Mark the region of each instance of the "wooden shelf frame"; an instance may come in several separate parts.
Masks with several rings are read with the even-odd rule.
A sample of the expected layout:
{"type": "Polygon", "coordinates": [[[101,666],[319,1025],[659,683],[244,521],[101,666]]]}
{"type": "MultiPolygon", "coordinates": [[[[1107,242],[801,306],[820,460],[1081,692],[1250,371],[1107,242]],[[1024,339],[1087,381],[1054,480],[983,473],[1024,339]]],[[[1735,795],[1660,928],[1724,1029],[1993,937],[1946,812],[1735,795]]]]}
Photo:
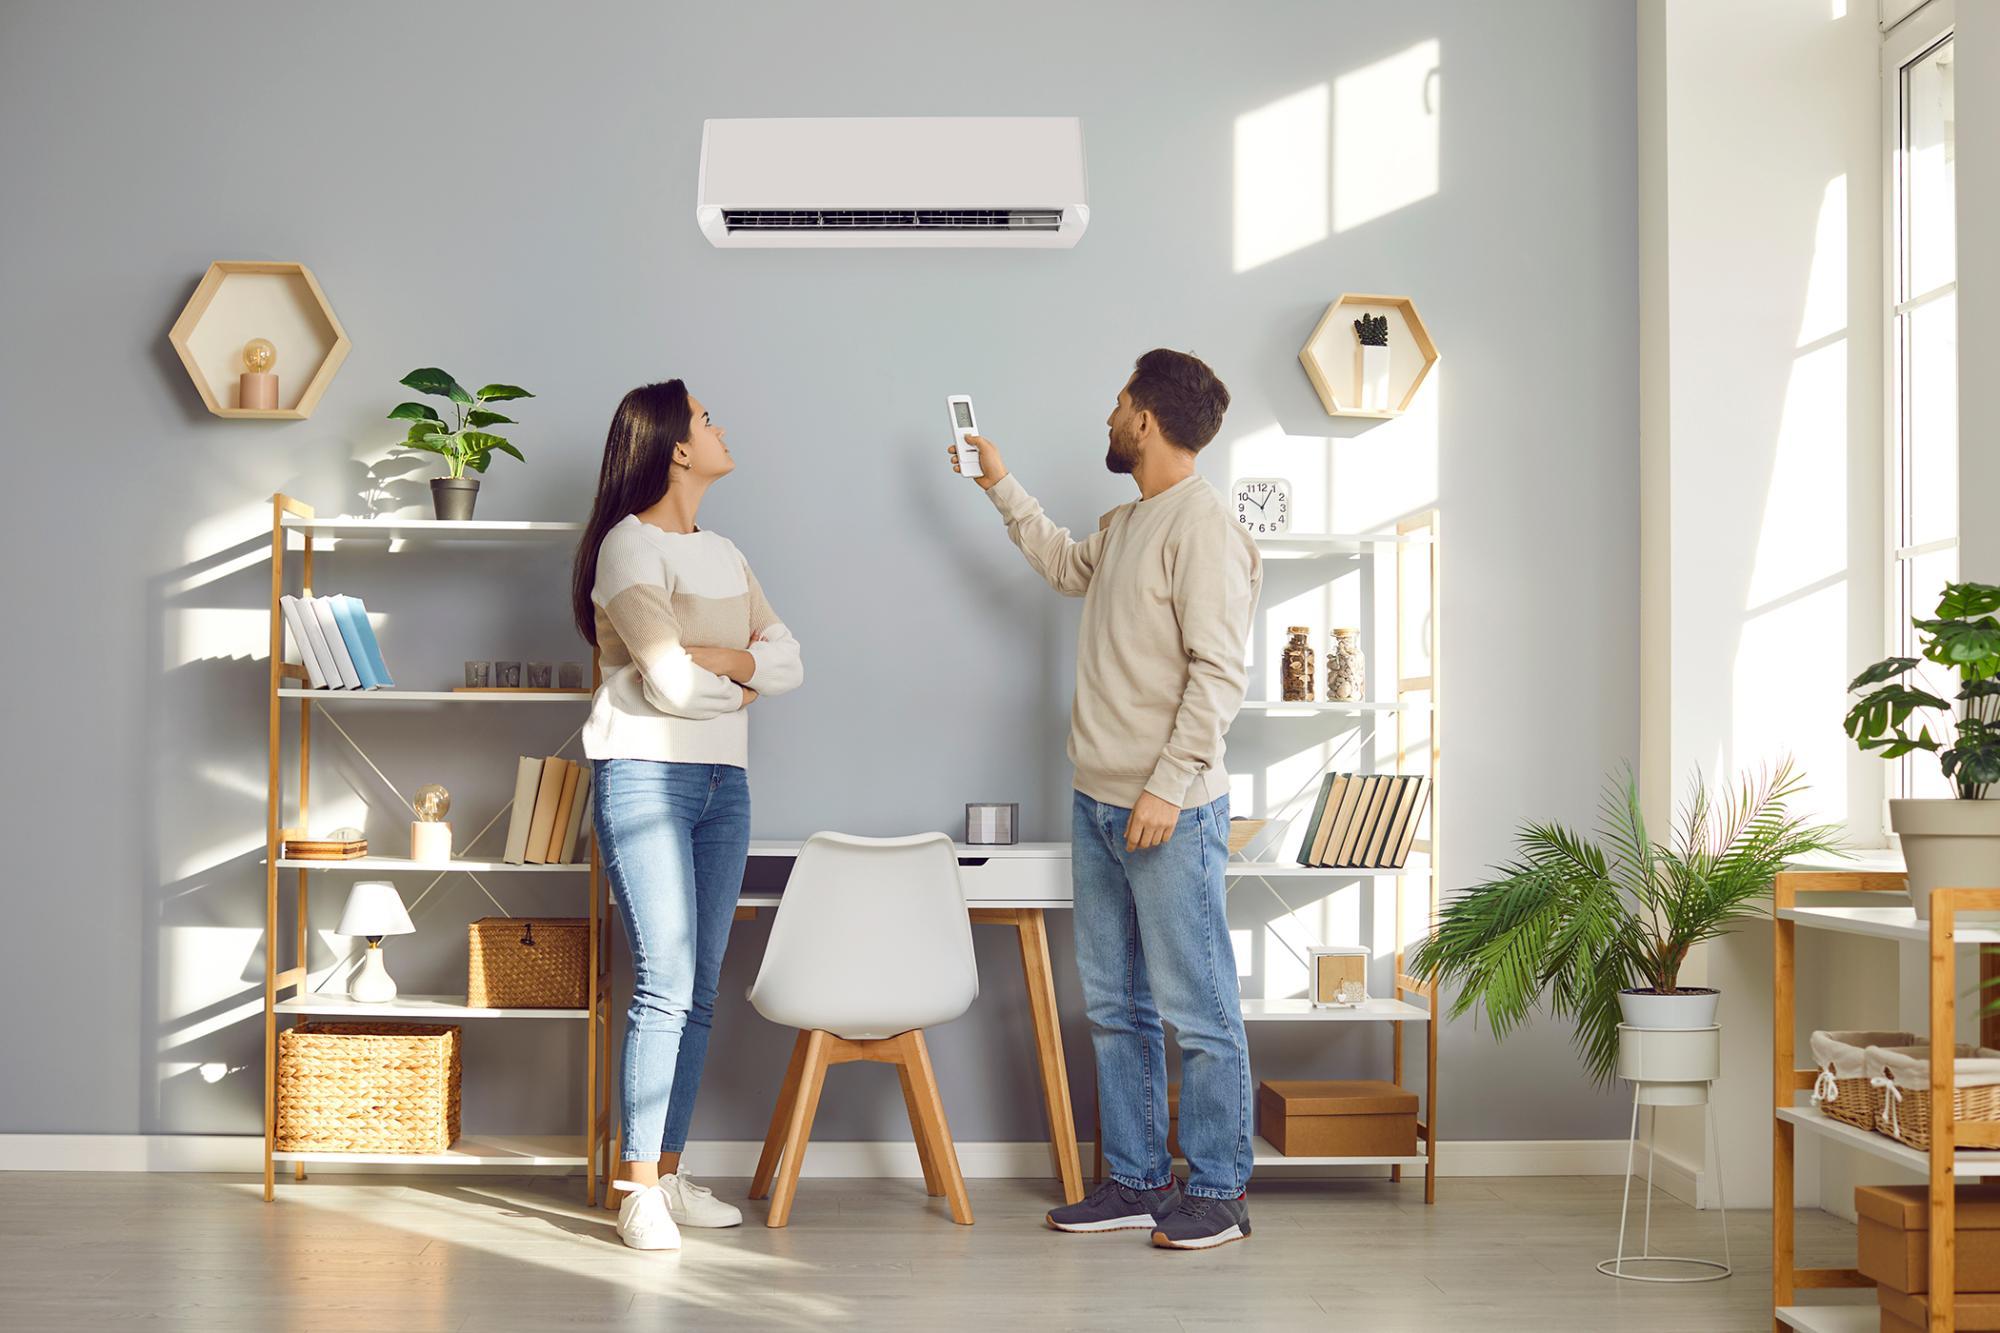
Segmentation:
{"type": "Polygon", "coordinates": [[[1302,365],[1329,416],[1387,421],[1402,415],[1410,406],[1439,359],[1438,351],[1411,297],[1344,292],[1329,305],[1298,355],[1302,365]],[[1421,359],[1392,409],[1364,409],[1352,404],[1337,385],[1348,382],[1356,342],[1350,323],[1356,314],[1376,310],[1393,310],[1403,322],[1407,340],[1421,359]]]}
{"type": "MultiPolygon", "coordinates": [[[[505,867],[509,869],[588,873],[588,996],[584,1011],[541,1011],[531,1016],[586,1019],[585,1131],[570,1150],[549,1151],[547,1136],[485,1137],[437,1156],[278,1153],[274,1143],[279,1018],[340,1013],[336,998],[309,992],[309,884],[314,873],[337,869],[377,873],[444,873],[481,863],[418,867],[399,858],[368,858],[347,862],[296,862],[282,857],[286,779],[283,746],[288,705],[296,701],[296,823],[303,828],[309,819],[312,722],[315,705],[396,695],[395,691],[359,692],[304,689],[304,668],[286,663],[282,598],[287,592],[287,551],[298,552],[299,596],[312,596],[315,524],[313,507],[280,492],[272,497],[267,746],[264,1022],[265,1071],[264,1090],[263,1199],[274,1200],[277,1163],[291,1162],[295,1179],[304,1180],[308,1162],[393,1163],[403,1165],[583,1165],[588,1204],[597,1204],[601,1180],[608,1196],[611,1165],[608,1065],[609,1004],[606,889],[595,839],[591,840],[589,862],[582,865],[505,867]],[[293,963],[280,968],[280,876],[288,871],[296,877],[293,963]]],[[[460,1009],[455,1018],[525,1018],[528,1011],[460,1009]]],[[[413,1017],[392,1004],[370,1015],[390,1018],[413,1017]]],[[[583,693],[532,697],[559,702],[591,697],[583,693]]],[[[406,691],[449,699],[483,697],[406,691]]],[[[410,997],[414,1001],[452,1002],[452,997],[410,997]]],[[[593,685],[599,681],[599,667],[593,661],[593,685]]]]}
{"type": "MultiPolygon", "coordinates": [[[[1858,1139],[1865,1132],[1837,1123],[1795,1103],[1798,1093],[1812,1089],[1820,1071],[1796,1063],[1796,934],[1800,925],[1905,940],[1921,931],[1928,944],[1928,1043],[1954,1043],[1957,1017],[1957,947],[1982,942],[1991,928],[1957,926],[1958,913],[2000,909],[2000,889],[1946,888],[1931,893],[1929,922],[1918,922],[1910,907],[1860,909],[1852,913],[1798,907],[1801,894],[1905,893],[1908,879],[1902,872],[1874,870],[1798,870],[1779,873],[1774,884],[1774,974],[1772,1300],[1774,1333],[1816,1326],[1811,1308],[1791,1305],[1798,1289],[1872,1288],[1875,1284],[1856,1269],[1796,1267],[1794,1190],[1796,1134],[1800,1128],[1927,1172],[1929,1291],[1948,1294],[1956,1291],[1955,1185],[1960,1179],[2000,1174],[2000,1155],[1986,1162],[1968,1159],[1960,1148],[2000,1148],[2000,1123],[1956,1121],[1953,1101],[1954,1061],[1931,1061],[1932,1143],[1924,1154],[1885,1138],[1879,1146],[1858,1139]]],[[[1928,1303],[1928,1333],[1955,1333],[1955,1314],[1951,1299],[1928,1303]]],[[[1981,949],[1981,980],[1990,980],[2000,968],[1989,950],[1981,949]]],[[[2000,1019],[1982,1016],[1982,1043],[1995,1039],[2000,1019]]]]}
{"type": "MultiPolygon", "coordinates": [[[[309,418],[352,346],[314,274],[302,263],[262,261],[218,261],[211,264],[170,331],[169,339],[208,410],[219,417],[241,420],[300,420],[309,418]],[[291,281],[302,291],[307,323],[318,325],[317,341],[325,346],[310,368],[284,360],[299,353],[296,345],[287,348],[280,333],[278,371],[281,392],[287,378],[303,375],[306,383],[291,407],[260,409],[228,405],[229,385],[213,383],[202,363],[215,350],[200,330],[206,320],[220,317],[214,309],[228,287],[237,285],[239,292],[257,279],[291,281]]],[[[244,340],[277,330],[260,327],[243,330],[244,340]]],[[[263,323],[282,322],[282,316],[263,323]]]]}

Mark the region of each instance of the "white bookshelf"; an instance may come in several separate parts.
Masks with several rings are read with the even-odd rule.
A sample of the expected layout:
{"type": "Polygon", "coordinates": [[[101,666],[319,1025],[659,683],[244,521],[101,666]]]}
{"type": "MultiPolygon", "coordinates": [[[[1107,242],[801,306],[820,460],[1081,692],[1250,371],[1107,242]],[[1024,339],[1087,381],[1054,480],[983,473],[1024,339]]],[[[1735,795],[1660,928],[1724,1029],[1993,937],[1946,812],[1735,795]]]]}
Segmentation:
{"type": "MultiPolygon", "coordinates": [[[[1795,1125],[1813,1134],[1922,1174],[1929,1170],[1929,1154],[1910,1147],[1887,1135],[1832,1119],[1811,1105],[1777,1108],[1776,1115],[1779,1120],[1795,1125]]],[[[2000,1151],[1967,1149],[1954,1153],[1953,1174],[1962,1180],[2000,1177],[2000,1151]]]]}
{"type": "Polygon", "coordinates": [[[1244,1022],[1312,1022],[1355,1023],[1380,1022],[1403,1023],[1413,1022],[1428,1023],[1431,1017],[1429,1009],[1398,999],[1378,996],[1351,1007],[1315,1007],[1305,998],[1244,999],[1241,1003],[1244,1022]]]}
{"type": "Polygon", "coordinates": [[[459,546],[488,548],[512,545],[547,554],[563,552],[582,530],[578,523],[513,520],[442,521],[422,518],[318,517],[308,505],[282,493],[273,497],[270,605],[265,963],[265,1116],[263,1198],[273,1199],[280,1164],[302,1179],[308,1164],[462,1167],[582,1167],[590,1204],[611,1167],[607,1043],[609,1008],[604,974],[605,894],[595,857],[582,863],[512,865],[500,860],[464,858],[436,866],[384,854],[337,861],[282,856],[285,828],[308,827],[309,764],[314,717],[324,708],[506,703],[576,705],[592,699],[590,690],[480,692],[424,689],[334,690],[308,688],[302,668],[285,663],[287,631],[280,598],[313,591],[315,555],[341,545],[383,550],[391,559],[404,550],[459,546]],[[573,1135],[467,1135],[439,1154],[291,1152],[276,1149],[274,1096],[280,1025],[313,1017],[356,1021],[398,1020],[453,1024],[465,1021],[548,1020],[581,1025],[584,1045],[583,1133],[573,1135]],[[569,914],[588,917],[587,998],[584,1007],[562,1009],[473,1007],[465,994],[405,994],[386,1004],[359,1004],[344,994],[311,991],[309,884],[329,872],[391,876],[441,875],[445,873],[567,875],[585,897],[569,914]],[[291,920],[280,927],[280,878],[289,874],[297,885],[291,920]],[[287,726],[295,728],[296,744],[286,744],[287,726]]]}
{"type": "Polygon", "coordinates": [[[1355,715],[1368,713],[1429,712],[1431,707],[1428,701],[1397,700],[1327,701],[1293,701],[1262,699],[1245,699],[1240,706],[1243,711],[1279,714],[1312,714],[1317,713],[1355,715]]]}

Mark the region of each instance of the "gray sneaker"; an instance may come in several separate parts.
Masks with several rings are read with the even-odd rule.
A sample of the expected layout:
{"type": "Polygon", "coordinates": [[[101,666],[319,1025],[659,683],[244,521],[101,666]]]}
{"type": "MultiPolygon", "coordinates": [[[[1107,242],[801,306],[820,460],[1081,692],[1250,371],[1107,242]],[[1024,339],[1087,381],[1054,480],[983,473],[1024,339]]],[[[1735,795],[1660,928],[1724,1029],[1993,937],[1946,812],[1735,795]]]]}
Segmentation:
{"type": "Polygon", "coordinates": [[[1157,1247],[1181,1249],[1207,1249],[1247,1238],[1251,1232],[1246,1199],[1240,1196],[1234,1199],[1220,1199],[1187,1195],[1173,1212],[1162,1218],[1152,1235],[1152,1243],[1157,1247]]]}
{"type": "Polygon", "coordinates": [[[1053,1229],[1077,1233],[1154,1228],[1180,1205],[1183,1197],[1178,1179],[1171,1179],[1165,1187],[1152,1190],[1133,1190],[1109,1178],[1083,1200],[1051,1210],[1047,1215],[1047,1224],[1053,1229]]]}

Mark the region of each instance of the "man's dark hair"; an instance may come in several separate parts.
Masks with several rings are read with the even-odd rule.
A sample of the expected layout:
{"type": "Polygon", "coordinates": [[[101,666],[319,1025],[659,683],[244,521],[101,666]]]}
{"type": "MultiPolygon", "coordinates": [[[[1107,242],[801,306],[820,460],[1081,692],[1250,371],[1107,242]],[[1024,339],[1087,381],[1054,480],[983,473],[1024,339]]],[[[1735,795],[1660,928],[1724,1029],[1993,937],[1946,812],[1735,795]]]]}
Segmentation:
{"type": "Polygon", "coordinates": [[[1166,440],[1191,453],[1197,453],[1216,436],[1231,398],[1226,387],[1204,362],[1189,354],[1159,347],[1138,357],[1127,392],[1135,409],[1152,412],[1166,440]]]}

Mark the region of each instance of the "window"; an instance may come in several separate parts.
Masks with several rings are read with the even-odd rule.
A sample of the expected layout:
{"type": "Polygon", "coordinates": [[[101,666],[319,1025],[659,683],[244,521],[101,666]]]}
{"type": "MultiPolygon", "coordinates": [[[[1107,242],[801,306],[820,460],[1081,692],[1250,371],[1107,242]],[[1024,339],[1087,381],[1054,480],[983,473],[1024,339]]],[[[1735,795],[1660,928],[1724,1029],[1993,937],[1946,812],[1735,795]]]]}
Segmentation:
{"type": "MultiPolygon", "coordinates": [[[[1947,0],[1933,0],[1886,35],[1883,62],[1890,320],[1887,339],[1889,606],[1889,649],[1913,657],[1918,651],[1912,616],[1931,616],[1944,583],[1958,578],[1957,352],[1952,14],[1947,0]]],[[[1930,755],[1905,757],[1892,784],[1892,796],[1948,796],[1952,793],[1930,755]]],[[[1950,698],[1957,689],[1952,674],[1928,666],[1930,687],[1950,698]]]]}

